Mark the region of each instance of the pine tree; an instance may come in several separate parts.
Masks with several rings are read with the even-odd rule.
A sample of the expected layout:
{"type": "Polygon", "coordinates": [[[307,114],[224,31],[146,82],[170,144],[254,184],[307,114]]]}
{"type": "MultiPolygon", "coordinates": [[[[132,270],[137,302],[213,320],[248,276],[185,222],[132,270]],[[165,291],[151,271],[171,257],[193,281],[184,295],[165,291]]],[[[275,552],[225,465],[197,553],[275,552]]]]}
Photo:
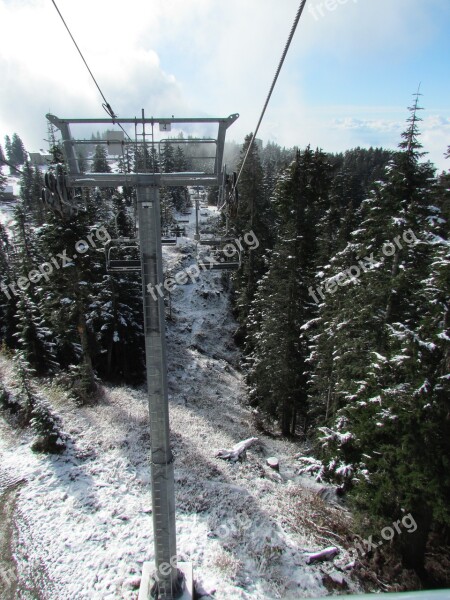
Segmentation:
{"type": "Polygon", "coordinates": [[[37,165],[34,168],[32,186],[31,191],[32,205],[33,219],[35,224],[39,226],[43,225],[45,218],[45,212],[46,212],[41,199],[42,194],[42,190],[44,186],[44,179],[41,171],[37,165]]]}
{"type": "Polygon", "coordinates": [[[80,173],[86,173],[88,168],[87,157],[86,153],[84,149],[78,149],[76,154],[78,165],[78,166],[80,173]]]}
{"type": "Polygon", "coordinates": [[[11,154],[10,162],[15,166],[21,165],[25,163],[28,159],[27,153],[24,145],[21,139],[15,132],[12,137],[10,148],[10,156],[11,154]]]}
{"type": "Polygon", "coordinates": [[[54,412],[47,401],[39,396],[35,396],[35,403],[31,412],[31,419],[30,423],[38,438],[32,444],[31,449],[35,452],[41,452],[54,454],[58,454],[64,451],[66,447],[66,435],[62,432],[60,419],[54,412]]]}
{"type": "Polygon", "coordinates": [[[315,316],[317,308],[307,293],[313,279],[316,260],[316,250],[314,242],[314,230],[317,223],[319,205],[327,191],[323,182],[327,181],[328,166],[325,155],[319,151],[313,152],[308,147],[304,153],[297,152],[295,161],[279,178],[272,201],[275,210],[278,233],[277,241],[269,259],[269,270],[259,283],[248,324],[247,351],[250,350],[250,363],[249,382],[252,387],[252,402],[258,405],[262,412],[276,419],[283,435],[295,434],[299,420],[305,426],[307,414],[308,380],[309,365],[305,362],[308,356],[308,334],[303,326],[315,316]]]}
{"type": "Polygon", "coordinates": [[[3,196],[3,195],[7,182],[7,177],[3,175],[2,170],[1,161],[0,164],[0,200],[3,196]]]}
{"type": "MultiPolygon", "coordinates": [[[[162,226],[168,225],[173,222],[173,209],[182,210],[186,203],[186,188],[178,187],[170,187],[166,189],[161,189],[161,217],[162,226]]],[[[161,170],[166,173],[181,172],[185,170],[186,161],[182,149],[178,146],[175,152],[172,143],[166,142],[163,147],[161,155],[161,170]]]]}
{"type": "MultiPolygon", "coordinates": [[[[109,380],[135,382],[140,381],[144,370],[144,356],[142,316],[141,278],[135,274],[122,273],[113,275],[105,273],[101,266],[99,276],[93,285],[91,301],[88,306],[87,318],[86,322],[92,337],[93,363],[98,373],[109,380]]],[[[117,193],[112,200],[117,219],[108,228],[111,232],[114,227],[117,238],[132,238],[134,234],[134,226],[123,200],[117,193]]]]}
{"type": "MultiPolygon", "coordinates": [[[[256,291],[257,283],[264,273],[266,269],[264,258],[267,249],[273,245],[273,217],[270,203],[265,196],[263,188],[263,171],[257,146],[253,144],[244,166],[239,183],[239,201],[236,213],[230,217],[230,222],[237,236],[242,236],[253,231],[260,245],[254,250],[244,249],[241,254],[241,267],[234,278],[236,316],[240,322],[245,336],[245,322],[248,315],[249,308],[256,291]]],[[[241,154],[241,161],[238,168],[240,170],[252,137],[250,133],[246,138],[241,154]]]]}
{"type": "Polygon", "coordinates": [[[6,157],[8,161],[10,164],[10,173],[13,174],[14,172],[13,166],[13,162],[12,145],[10,137],[7,134],[5,137],[5,147],[6,157]]]}
{"type": "MultiPolygon", "coordinates": [[[[330,471],[354,487],[353,495],[358,506],[380,520],[397,518],[404,511],[413,513],[419,532],[402,547],[406,564],[422,573],[426,541],[432,523],[448,526],[450,522],[447,499],[449,493],[448,462],[448,392],[444,372],[448,362],[448,305],[445,299],[449,298],[447,245],[439,231],[442,220],[439,208],[430,203],[434,193],[434,168],[428,163],[420,163],[421,151],[418,135],[418,105],[416,100],[399,151],[388,165],[386,183],[380,182],[361,206],[359,225],[345,251],[336,256],[336,264],[343,260],[349,265],[357,265],[360,257],[372,255],[372,265],[353,282],[325,297],[321,336],[333,341],[334,417],[323,438],[330,471]]],[[[315,354],[318,358],[316,376],[327,376],[321,367],[320,343],[315,354]]]]}
{"type": "MultiPolygon", "coordinates": [[[[126,148],[126,155],[119,156],[118,162],[117,164],[118,168],[118,172],[123,173],[131,173],[131,166],[130,151],[128,145],[126,148]]],[[[127,185],[122,187],[122,192],[126,202],[127,206],[130,206],[136,202],[136,194],[133,186],[127,185]]]]}
{"type": "Polygon", "coordinates": [[[0,177],[2,177],[2,169],[5,164],[6,164],[5,162],[6,158],[2,147],[0,143],[0,177]]]}
{"type": "Polygon", "coordinates": [[[160,188],[160,204],[161,226],[162,229],[165,229],[171,225],[173,225],[175,221],[174,216],[174,211],[175,207],[171,190],[177,188],[160,188]]]}
{"type": "Polygon", "coordinates": [[[17,347],[17,341],[14,336],[16,324],[14,316],[16,311],[17,296],[15,292],[8,286],[15,283],[16,278],[14,270],[14,254],[13,249],[4,226],[0,222],[0,342],[10,348],[17,347]]]}
{"type": "Polygon", "coordinates": [[[96,389],[89,330],[86,321],[87,308],[91,298],[93,281],[99,276],[100,260],[98,252],[86,241],[96,223],[93,212],[94,203],[88,200],[86,204],[87,210],[64,222],[57,216],[51,214],[47,224],[40,228],[37,245],[42,255],[52,262],[52,258],[60,255],[66,256],[62,264],[55,258],[57,265],[50,277],[40,283],[41,297],[39,309],[53,336],[56,358],[63,369],[76,364],[77,381],[74,391],[80,402],[86,402],[92,395],[96,389]],[[78,244],[84,240],[86,244],[78,244]],[[82,248],[82,252],[74,252],[82,248]]]}
{"type": "Polygon", "coordinates": [[[64,164],[64,155],[62,147],[62,143],[56,139],[56,134],[57,130],[55,126],[49,121],[47,123],[47,134],[49,145],[49,154],[52,156],[50,164],[56,165],[57,164],[64,164]]]}
{"type": "Polygon", "coordinates": [[[51,330],[46,327],[36,302],[35,295],[32,290],[20,292],[15,315],[17,323],[15,336],[17,337],[19,348],[23,357],[38,376],[54,372],[58,369],[53,350],[54,344],[52,340],[51,330]]]}
{"type": "Polygon", "coordinates": [[[171,173],[175,171],[175,155],[173,147],[171,143],[166,142],[163,146],[161,154],[161,168],[162,172],[167,173],[171,173]]]}
{"type": "MultiPolygon", "coordinates": [[[[29,216],[32,212],[32,209],[34,204],[33,191],[33,168],[31,162],[27,161],[22,168],[22,174],[20,177],[20,196],[22,200],[23,204],[23,209],[29,216]]],[[[40,193],[38,200],[40,203],[40,193]]]]}
{"type": "Polygon", "coordinates": [[[146,143],[144,148],[144,144],[140,144],[135,148],[134,155],[134,172],[153,172],[157,173],[160,172],[160,164],[156,147],[154,145],[150,145],[146,143]]]}
{"type": "Polygon", "coordinates": [[[104,146],[100,145],[96,145],[91,167],[92,172],[97,173],[111,173],[111,168],[108,162],[107,156],[107,152],[104,146]]]}
{"type": "MultiPolygon", "coordinates": [[[[28,364],[40,375],[47,373],[54,368],[55,364],[53,358],[52,345],[50,334],[43,321],[37,307],[37,301],[35,287],[36,279],[40,278],[38,267],[42,261],[36,246],[36,238],[29,214],[26,209],[27,190],[24,185],[22,189],[23,199],[15,208],[14,215],[16,222],[14,240],[13,269],[7,269],[14,278],[13,289],[9,288],[15,297],[13,303],[9,302],[9,320],[12,316],[10,308],[14,308],[14,333],[10,333],[17,341],[13,346],[18,346],[28,364]]],[[[22,183],[25,183],[25,175],[32,173],[32,169],[25,169],[22,183]]],[[[8,247],[8,242],[6,238],[4,246],[8,247]]],[[[13,325],[9,324],[10,329],[13,325]]]]}
{"type": "Polygon", "coordinates": [[[30,448],[35,452],[58,453],[63,452],[66,447],[66,435],[62,432],[60,420],[54,412],[47,401],[38,394],[35,390],[32,378],[36,374],[28,362],[23,352],[17,352],[14,357],[17,386],[17,393],[18,399],[14,404],[14,408],[18,407],[22,427],[30,424],[37,437],[30,448]]]}
{"type": "Polygon", "coordinates": [[[174,172],[182,172],[187,171],[187,163],[185,155],[182,148],[178,145],[175,151],[174,160],[174,172]]]}

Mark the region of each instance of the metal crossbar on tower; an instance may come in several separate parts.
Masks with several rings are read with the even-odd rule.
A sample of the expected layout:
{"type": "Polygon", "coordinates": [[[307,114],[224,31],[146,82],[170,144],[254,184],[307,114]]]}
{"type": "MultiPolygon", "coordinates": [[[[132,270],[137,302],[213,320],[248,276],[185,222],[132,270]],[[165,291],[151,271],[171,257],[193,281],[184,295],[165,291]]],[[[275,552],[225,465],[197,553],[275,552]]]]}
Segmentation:
{"type": "MultiPolygon", "coordinates": [[[[159,188],[165,186],[225,185],[222,167],[226,131],[240,115],[234,114],[226,118],[145,118],[143,111],[141,118],[87,119],[60,119],[50,114],[46,117],[61,133],[68,172],[64,180],[67,187],[97,187],[136,186],[137,196],[144,321],[146,363],[151,442],[151,472],[155,558],[156,575],[153,587],[149,584],[139,597],[163,600],[174,600],[183,595],[183,575],[177,566],[173,453],[170,446],[164,299],[158,295],[156,299],[146,291],[163,285],[162,244],[161,238],[159,188]],[[217,124],[218,129],[213,173],[198,172],[160,173],[151,173],[144,171],[137,173],[80,173],[75,150],[78,143],[86,142],[72,138],[70,126],[79,124],[112,125],[142,125],[145,141],[145,126],[162,124],[164,129],[173,124],[217,124]]],[[[139,145],[145,142],[124,141],[121,143],[139,145]]]]}

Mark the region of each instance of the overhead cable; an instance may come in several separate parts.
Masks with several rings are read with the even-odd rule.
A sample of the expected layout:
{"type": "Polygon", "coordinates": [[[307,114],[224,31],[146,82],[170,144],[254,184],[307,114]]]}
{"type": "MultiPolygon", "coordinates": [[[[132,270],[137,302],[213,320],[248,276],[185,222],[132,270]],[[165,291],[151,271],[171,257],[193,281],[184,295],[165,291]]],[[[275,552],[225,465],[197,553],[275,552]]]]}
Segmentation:
{"type": "MultiPolygon", "coordinates": [[[[99,92],[104,102],[102,106],[107,113],[114,121],[117,117],[102,91],[99,85],[90,68],[70,30],[57,5],[55,0],[51,0],[66,29],[75,46],[87,69],[99,92]]],[[[124,129],[120,123],[117,123],[122,130],[128,137],[131,141],[131,138],[127,132],[124,129]]]]}
{"type": "Polygon", "coordinates": [[[249,144],[240,169],[233,187],[232,193],[235,191],[242,173],[247,159],[260,127],[277,81],[290,46],[299,22],[306,4],[306,0],[302,0],[299,7],[287,41],[284,49],[270,89],[258,122],[249,144]]]}

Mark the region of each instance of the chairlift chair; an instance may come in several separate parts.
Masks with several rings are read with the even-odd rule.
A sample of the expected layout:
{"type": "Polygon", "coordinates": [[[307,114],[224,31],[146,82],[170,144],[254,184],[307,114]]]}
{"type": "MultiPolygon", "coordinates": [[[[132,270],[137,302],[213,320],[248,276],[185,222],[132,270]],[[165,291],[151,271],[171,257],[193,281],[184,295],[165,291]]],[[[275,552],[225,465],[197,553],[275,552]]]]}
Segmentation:
{"type": "Polygon", "coordinates": [[[214,248],[221,248],[227,244],[235,241],[234,238],[229,237],[231,238],[201,238],[199,242],[199,245],[204,246],[210,246],[214,248]]]}
{"type": "Polygon", "coordinates": [[[174,230],[175,229],[171,226],[167,225],[162,229],[161,234],[161,244],[164,245],[176,245],[177,243],[177,237],[178,237],[174,230]]]}
{"type": "Polygon", "coordinates": [[[241,254],[237,248],[236,249],[239,258],[237,262],[235,259],[231,260],[222,250],[217,250],[214,252],[212,257],[215,261],[207,268],[210,270],[230,271],[234,271],[238,270],[241,265],[241,254]]]}
{"type": "Polygon", "coordinates": [[[177,238],[169,237],[164,237],[162,238],[161,239],[161,244],[164,245],[177,245],[177,238]]]}
{"type": "Polygon", "coordinates": [[[178,238],[178,237],[185,236],[186,234],[186,228],[179,225],[172,227],[169,230],[171,234],[178,238]]]}
{"type": "Polygon", "coordinates": [[[107,272],[126,272],[141,271],[141,259],[131,259],[127,257],[127,250],[132,250],[139,251],[138,240],[129,238],[110,239],[105,246],[106,266],[107,272]]]}

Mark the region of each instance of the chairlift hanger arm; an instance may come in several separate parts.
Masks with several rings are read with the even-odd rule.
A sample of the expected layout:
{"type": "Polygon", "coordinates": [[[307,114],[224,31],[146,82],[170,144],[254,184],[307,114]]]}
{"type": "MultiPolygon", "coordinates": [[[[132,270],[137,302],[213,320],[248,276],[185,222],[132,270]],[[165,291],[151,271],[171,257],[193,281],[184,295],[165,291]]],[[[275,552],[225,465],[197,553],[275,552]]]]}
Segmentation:
{"type": "Polygon", "coordinates": [[[236,113],[224,118],[216,117],[192,118],[188,117],[184,118],[150,117],[152,118],[120,118],[118,117],[114,119],[110,118],[86,119],[72,118],[61,119],[49,113],[46,116],[51,123],[60,129],[61,125],[80,124],[132,124],[147,123],[152,125],[161,123],[180,124],[218,123],[223,124],[228,128],[239,118],[239,114],[236,113]]]}
{"type": "MultiPolygon", "coordinates": [[[[175,145],[188,144],[217,144],[217,140],[210,138],[191,138],[187,139],[171,138],[164,138],[153,142],[156,144],[171,144],[175,145]]],[[[74,139],[74,138],[69,141],[73,145],[102,145],[121,144],[125,146],[135,146],[136,144],[135,140],[130,141],[125,139],[123,140],[103,140],[74,139]]]]}
{"type": "MultiPolygon", "coordinates": [[[[159,118],[139,118],[61,119],[49,113],[46,118],[60,130],[69,170],[66,183],[67,187],[114,187],[122,185],[149,186],[193,186],[197,185],[210,186],[222,185],[224,181],[222,174],[222,167],[226,130],[240,117],[237,113],[225,118],[212,118],[208,117],[198,118],[159,118]],[[97,173],[81,175],[75,151],[76,140],[71,136],[70,125],[75,124],[128,124],[163,123],[197,124],[206,123],[218,123],[218,132],[216,142],[216,155],[206,159],[214,161],[214,170],[213,174],[203,173],[149,173],[103,174],[97,173]]],[[[190,144],[198,142],[189,140],[190,144]]],[[[97,140],[92,140],[93,144],[97,140]]]]}
{"type": "Polygon", "coordinates": [[[71,174],[66,177],[66,183],[68,187],[85,187],[89,188],[100,187],[135,186],[160,186],[181,187],[198,185],[211,186],[215,186],[219,184],[219,177],[212,174],[196,173],[185,172],[185,173],[97,173],[90,173],[75,175],[71,174]]]}

